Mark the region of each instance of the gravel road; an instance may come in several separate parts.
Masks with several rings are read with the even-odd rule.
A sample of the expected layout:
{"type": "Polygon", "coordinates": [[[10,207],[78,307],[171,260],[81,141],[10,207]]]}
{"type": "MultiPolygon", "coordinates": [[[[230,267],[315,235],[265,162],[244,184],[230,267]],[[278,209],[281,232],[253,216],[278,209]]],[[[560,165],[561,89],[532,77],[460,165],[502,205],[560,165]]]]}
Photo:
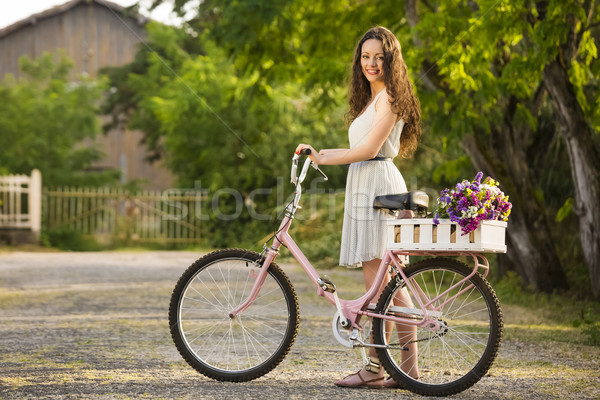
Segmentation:
{"type": "MultiPolygon", "coordinates": [[[[330,333],[330,320],[335,310],[324,300],[314,295],[315,291],[296,265],[284,263],[283,268],[294,283],[300,302],[301,322],[299,334],[290,354],[282,364],[266,376],[252,382],[237,384],[215,382],[198,374],[183,361],[173,345],[168,331],[167,312],[171,292],[179,275],[202,254],[190,252],[114,252],[78,253],[0,252],[0,399],[121,399],[125,398],[260,399],[407,399],[420,397],[403,390],[342,389],[332,385],[335,380],[354,371],[361,361],[358,352],[339,346],[330,333]]],[[[511,334],[504,343],[499,357],[489,374],[471,389],[453,397],[459,399],[544,399],[553,398],[600,399],[599,348],[556,342],[539,343],[517,339],[519,335],[511,334]]],[[[360,279],[359,271],[335,270],[334,274],[349,280],[360,279]]],[[[505,312],[507,329],[518,333],[522,326],[510,320],[510,312],[505,312]]]]}

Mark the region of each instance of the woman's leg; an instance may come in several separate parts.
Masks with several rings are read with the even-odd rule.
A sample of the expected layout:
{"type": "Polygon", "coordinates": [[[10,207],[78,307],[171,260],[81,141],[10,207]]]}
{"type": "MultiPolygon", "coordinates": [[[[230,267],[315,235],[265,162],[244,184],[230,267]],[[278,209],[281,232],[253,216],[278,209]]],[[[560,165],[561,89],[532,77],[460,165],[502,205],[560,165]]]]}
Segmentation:
{"type": "MultiPolygon", "coordinates": [[[[370,347],[369,350],[369,356],[371,359],[372,363],[368,366],[363,367],[359,372],[348,376],[343,379],[336,382],[336,385],[350,387],[363,386],[384,386],[384,371],[383,367],[376,368],[373,364],[379,364],[375,348],[370,347]],[[368,384],[364,384],[365,381],[371,382],[368,384]]],[[[363,273],[365,281],[365,285],[367,289],[371,287],[380,263],[380,259],[376,259],[367,262],[363,262],[363,273]]],[[[376,295],[375,302],[379,297],[381,291],[376,295]]],[[[389,277],[387,274],[385,278],[389,282],[389,277]]],[[[385,287],[386,281],[382,287],[385,287]]]]}
{"type": "MultiPolygon", "coordinates": [[[[344,386],[377,386],[384,384],[383,378],[384,374],[383,367],[376,368],[370,367],[364,367],[357,373],[336,382],[337,385],[344,386]],[[366,380],[370,383],[367,385],[363,384],[366,380]]],[[[419,378],[417,362],[418,347],[416,343],[411,343],[406,346],[410,349],[403,353],[401,367],[403,371],[414,378],[419,378]]],[[[367,290],[373,285],[381,260],[375,259],[367,262],[363,262],[363,274],[365,282],[365,286],[367,290]]],[[[416,339],[416,327],[408,325],[396,324],[398,334],[400,342],[408,342],[416,339]]],[[[412,307],[412,302],[405,287],[403,290],[399,291],[394,300],[395,305],[407,307],[412,307]]],[[[375,303],[390,280],[389,273],[384,276],[383,282],[374,300],[375,303]]],[[[379,364],[375,348],[371,347],[369,350],[369,357],[377,364],[379,364]]],[[[393,323],[389,322],[386,331],[391,332],[393,323]]],[[[386,386],[392,386],[387,383],[386,386]]]]}
{"type": "MultiPolygon", "coordinates": [[[[401,369],[408,375],[415,379],[419,379],[418,362],[418,346],[416,342],[414,342],[417,338],[417,327],[413,325],[407,325],[399,323],[396,323],[396,328],[399,340],[400,343],[408,347],[408,351],[404,351],[402,357],[401,369]]],[[[405,287],[396,294],[393,302],[395,306],[413,308],[413,303],[406,287],[405,287]]],[[[391,325],[388,330],[390,333],[392,329],[391,325]]]]}
{"type": "MultiPolygon", "coordinates": [[[[418,365],[418,348],[417,343],[409,343],[407,346],[409,350],[404,352],[402,358],[401,369],[410,376],[414,378],[419,378],[418,365]]],[[[365,281],[365,285],[367,290],[371,287],[375,279],[381,260],[377,259],[363,263],[363,273],[365,281]]],[[[405,343],[414,341],[417,337],[417,330],[416,326],[397,323],[396,328],[400,343],[405,343]]],[[[411,300],[407,289],[405,288],[398,292],[394,300],[394,305],[399,306],[412,308],[413,304],[411,300]]],[[[389,274],[385,274],[382,286],[376,296],[374,302],[378,300],[383,290],[387,285],[390,280],[389,274]]],[[[389,321],[386,325],[386,331],[391,333],[393,329],[393,323],[389,321]]],[[[370,348],[369,353],[369,357],[376,357],[376,352],[375,348],[370,348]]]]}
{"type": "MultiPolygon", "coordinates": [[[[367,262],[363,262],[363,267],[362,267],[366,290],[370,289],[373,284],[376,275],[381,261],[380,259],[375,259],[367,262]]],[[[376,303],[380,297],[381,293],[388,283],[390,279],[389,274],[384,275],[384,280],[380,289],[373,300],[374,303],[376,303]]],[[[377,357],[375,348],[371,347],[369,350],[369,357],[377,357]]]]}

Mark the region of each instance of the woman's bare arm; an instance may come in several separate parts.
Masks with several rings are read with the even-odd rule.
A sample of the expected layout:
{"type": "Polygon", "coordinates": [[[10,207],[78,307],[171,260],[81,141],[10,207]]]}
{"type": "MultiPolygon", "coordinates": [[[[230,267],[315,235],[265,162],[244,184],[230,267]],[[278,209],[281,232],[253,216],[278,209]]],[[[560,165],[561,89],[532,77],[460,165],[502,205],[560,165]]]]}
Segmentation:
{"type": "Polygon", "coordinates": [[[316,163],[322,165],[331,165],[348,164],[367,160],[375,157],[389,135],[396,122],[396,114],[392,112],[386,92],[378,100],[376,107],[376,113],[373,127],[364,139],[362,143],[351,149],[326,149],[316,152],[312,146],[304,144],[300,144],[297,149],[298,151],[303,148],[310,148],[312,151],[309,157],[316,163]]]}

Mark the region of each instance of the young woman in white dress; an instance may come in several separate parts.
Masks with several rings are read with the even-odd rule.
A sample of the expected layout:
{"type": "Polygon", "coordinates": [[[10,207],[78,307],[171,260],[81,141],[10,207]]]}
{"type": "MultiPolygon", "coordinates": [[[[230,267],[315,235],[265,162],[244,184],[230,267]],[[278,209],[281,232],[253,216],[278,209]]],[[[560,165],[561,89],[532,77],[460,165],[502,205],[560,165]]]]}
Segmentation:
{"type": "MultiPolygon", "coordinates": [[[[309,157],[316,163],[322,165],[350,164],[346,185],[345,208],[340,256],[340,264],[351,268],[362,267],[366,288],[371,286],[386,246],[384,215],[372,207],[374,196],[407,192],[403,176],[391,160],[400,153],[405,158],[413,154],[420,136],[420,107],[407,73],[406,65],[402,57],[400,43],[391,31],[382,27],[375,27],[366,32],[358,43],[355,51],[349,93],[350,110],[347,115],[351,124],[349,128],[349,149],[325,149],[318,152],[308,144],[298,144],[297,151],[306,148],[312,149],[309,157]]],[[[358,372],[336,382],[337,386],[352,387],[399,387],[391,378],[385,379],[384,372],[380,366],[374,348],[369,349],[370,362],[358,372]]],[[[414,379],[419,377],[416,360],[418,350],[416,343],[411,343],[404,355],[401,368],[414,379]]],[[[416,335],[416,327],[398,326],[398,331],[406,333],[406,342],[416,335]]],[[[412,306],[405,288],[398,301],[399,305],[412,306]]]]}

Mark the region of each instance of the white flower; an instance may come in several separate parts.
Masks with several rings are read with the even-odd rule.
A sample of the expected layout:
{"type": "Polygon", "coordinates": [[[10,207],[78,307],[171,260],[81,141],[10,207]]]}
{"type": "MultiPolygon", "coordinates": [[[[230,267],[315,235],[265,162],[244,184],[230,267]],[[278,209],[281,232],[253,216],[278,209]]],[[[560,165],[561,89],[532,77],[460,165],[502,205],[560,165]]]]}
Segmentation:
{"type": "Polygon", "coordinates": [[[477,206],[471,206],[466,210],[462,210],[461,213],[461,219],[464,218],[476,218],[478,215],[478,210],[479,210],[477,206]]]}

